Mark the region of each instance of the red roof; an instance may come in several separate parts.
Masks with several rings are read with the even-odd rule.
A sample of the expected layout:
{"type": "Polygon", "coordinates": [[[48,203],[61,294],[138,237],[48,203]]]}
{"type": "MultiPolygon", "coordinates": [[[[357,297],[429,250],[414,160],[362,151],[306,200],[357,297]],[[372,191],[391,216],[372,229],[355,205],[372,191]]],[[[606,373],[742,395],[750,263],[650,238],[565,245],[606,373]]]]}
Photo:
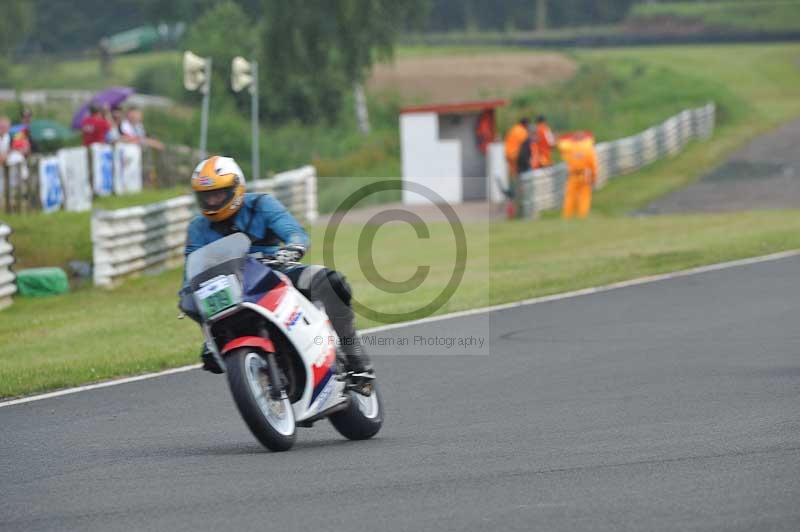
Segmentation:
{"type": "Polygon", "coordinates": [[[475,112],[479,112],[488,109],[492,109],[509,104],[508,100],[502,99],[496,100],[474,101],[465,102],[411,106],[404,107],[400,109],[400,114],[431,112],[439,114],[457,114],[475,112]]]}

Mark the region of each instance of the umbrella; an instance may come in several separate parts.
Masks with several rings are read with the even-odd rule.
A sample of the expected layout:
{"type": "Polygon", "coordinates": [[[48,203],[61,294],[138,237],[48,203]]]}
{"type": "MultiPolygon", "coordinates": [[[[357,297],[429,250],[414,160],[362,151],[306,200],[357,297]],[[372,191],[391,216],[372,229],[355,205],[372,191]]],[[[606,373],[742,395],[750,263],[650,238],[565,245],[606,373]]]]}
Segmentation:
{"type": "Polygon", "coordinates": [[[89,115],[89,106],[93,104],[112,107],[119,105],[135,92],[131,87],[111,87],[95,94],[90,101],[81,106],[73,117],[71,125],[73,129],[80,129],[82,120],[89,115]]]}
{"type": "Polygon", "coordinates": [[[55,121],[42,119],[31,120],[30,129],[31,138],[37,142],[43,142],[59,140],[67,140],[73,137],[75,133],[65,126],[55,121]]]}

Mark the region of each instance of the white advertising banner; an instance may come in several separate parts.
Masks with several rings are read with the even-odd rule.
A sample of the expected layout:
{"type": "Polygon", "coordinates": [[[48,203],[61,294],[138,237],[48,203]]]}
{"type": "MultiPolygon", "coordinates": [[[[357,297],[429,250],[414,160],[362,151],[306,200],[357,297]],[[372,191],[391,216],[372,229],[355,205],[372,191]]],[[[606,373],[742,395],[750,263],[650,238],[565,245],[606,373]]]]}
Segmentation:
{"type": "Polygon", "coordinates": [[[139,144],[117,143],[114,148],[114,194],[136,193],[142,191],[142,157],[141,148],[139,144]]]}
{"type": "Polygon", "coordinates": [[[52,212],[60,209],[64,201],[64,194],[60,176],[60,162],[58,157],[53,156],[42,158],[39,163],[39,184],[40,198],[43,212],[52,212]]]}
{"type": "Polygon", "coordinates": [[[112,146],[107,144],[95,143],[91,145],[93,184],[94,192],[99,196],[107,196],[113,194],[114,176],[114,155],[112,146]]]}
{"type": "Polygon", "coordinates": [[[60,171],[64,189],[65,203],[65,209],[69,211],[86,211],[91,209],[92,199],[92,190],[90,181],[87,149],[82,147],[60,149],[57,154],[60,162],[60,171]]]}

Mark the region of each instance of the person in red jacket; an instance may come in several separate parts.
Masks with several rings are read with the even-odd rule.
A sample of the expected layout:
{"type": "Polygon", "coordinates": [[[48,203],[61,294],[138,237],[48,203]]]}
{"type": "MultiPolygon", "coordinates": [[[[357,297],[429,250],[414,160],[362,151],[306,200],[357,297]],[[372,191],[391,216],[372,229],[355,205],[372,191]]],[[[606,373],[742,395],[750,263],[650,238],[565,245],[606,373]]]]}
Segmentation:
{"type": "Polygon", "coordinates": [[[83,136],[83,145],[88,146],[94,143],[104,143],[109,130],[111,126],[102,114],[102,110],[98,105],[90,104],[90,115],[83,119],[81,123],[81,128],[83,136]]]}

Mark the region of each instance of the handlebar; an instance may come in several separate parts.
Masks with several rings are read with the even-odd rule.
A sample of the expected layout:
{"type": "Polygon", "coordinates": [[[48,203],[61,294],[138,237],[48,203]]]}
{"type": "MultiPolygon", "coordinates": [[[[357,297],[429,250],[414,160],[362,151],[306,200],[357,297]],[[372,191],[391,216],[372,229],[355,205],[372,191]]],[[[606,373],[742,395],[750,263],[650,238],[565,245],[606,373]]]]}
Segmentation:
{"type": "Polygon", "coordinates": [[[303,264],[298,261],[281,261],[273,257],[263,257],[258,259],[261,263],[265,265],[270,267],[274,267],[278,266],[280,267],[297,266],[303,264]]]}

